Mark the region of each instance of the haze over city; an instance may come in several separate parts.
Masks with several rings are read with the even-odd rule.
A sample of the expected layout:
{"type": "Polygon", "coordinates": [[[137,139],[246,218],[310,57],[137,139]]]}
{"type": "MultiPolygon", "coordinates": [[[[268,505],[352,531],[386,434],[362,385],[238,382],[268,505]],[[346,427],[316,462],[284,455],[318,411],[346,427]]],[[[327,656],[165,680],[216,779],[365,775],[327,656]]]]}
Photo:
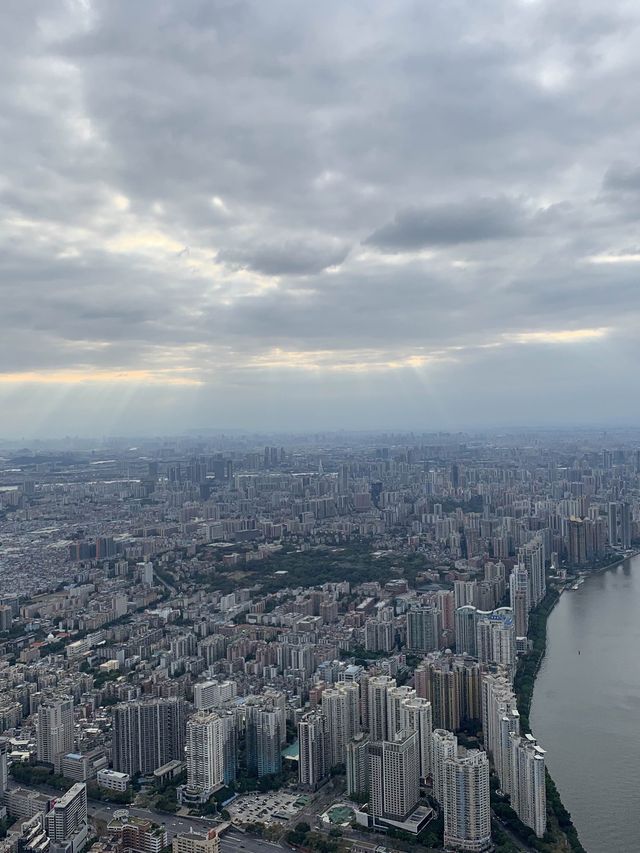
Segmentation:
{"type": "Polygon", "coordinates": [[[549,2],[256,2],[33,0],[5,4],[2,10],[0,100],[2,115],[0,197],[0,400],[4,438],[132,432],[165,433],[200,427],[287,429],[426,429],[475,426],[633,423],[640,411],[637,373],[625,368],[637,360],[640,169],[636,82],[640,72],[637,3],[549,2]]]}

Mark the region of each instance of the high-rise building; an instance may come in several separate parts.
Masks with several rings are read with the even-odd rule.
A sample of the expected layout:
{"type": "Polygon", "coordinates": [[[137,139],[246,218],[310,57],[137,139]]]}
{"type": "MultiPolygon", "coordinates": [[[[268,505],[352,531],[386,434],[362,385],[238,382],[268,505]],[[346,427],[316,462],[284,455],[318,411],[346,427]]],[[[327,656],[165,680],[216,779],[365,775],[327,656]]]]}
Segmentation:
{"type": "Polygon", "coordinates": [[[455,618],[456,651],[460,654],[467,654],[473,657],[476,657],[476,623],[477,619],[476,615],[477,611],[474,605],[467,604],[456,609],[455,618]]]}
{"type": "Polygon", "coordinates": [[[608,508],[608,521],[609,544],[613,547],[618,547],[626,550],[631,547],[631,509],[629,504],[624,502],[610,502],[608,508]]]}
{"type": "Polygon", "coordinates": [[[391,687],[387,691],[387,740],[393,740],[404,729],[403,722],[402,705],[405,700],[416,696],[415,690],[407,685],[391,687]]]}
{"type": "Polygon", "coordinates": [[[484,673],[482,679],[482,724],[485,748],[491,757],[502,789],[506,794],[511,792],[511,765],[509,755],[510,738],[512,734],[520,734],[520,721],[516,699],[509,676],[505,671],[500,670],[494,673],[484,673]]]}
{"type": "Polygon", "coordinates": [[[2,797],[7,789],[8,775],[8,755],[9,743],[8,739],[4,737],[0,737],[0,798],[2,797]]]}
{"type": "Polygon", "coordinates": [[[37,757],[39,761],[53,765],[57,772],[60,768],[62,757],[73,751],[74,739],[74,727],[73,700],[69,697],[46,699],[38,708],[37,735],[37,757]]]}
{"type": "Polygon", "coordinates": [[[322,709],[326,717],[329,742],[329,767],[344,765],[346,758],[346,746],[360,731],[360,690],[358,682],[340,682],[333,687],[325,689],[322,693],[321,702],[322,709]]]}
{"type": "Polygon", "coordinates": [[[208,710],[212,708],[221,706],[230,701],[236,696],[237,690],[237,685],[235,681],[228,680],[223,682],[213,681],[207,681],[194,684],[194,704],[197,709],[202,710],[208,710]]]}
{"type": "Polygon", "coordinates": [[[281,733],[282,719],[280,710],[266,706],[258,701],[254,703],[246,702],[246,752],[247,768],[249,772],[259,777],[280,773],[282,768],[281,743],[281,733]]]}
{"type": "Polygon", "coordinates": [[[521,547],[518,553],[518,563],[527,570],[529,580],[530,604],[532,608],[537,606],[546,594],[546,587],[545,564],[546,558],[544,541],[543,537],[538,535],[521,547]]]}
{"type": "Polygon", "coordinates": [[[511,608],[513,612],[515,632],[516,637],[526,637],[528,630],[528,616],[530,608],[529,593],[529,580],[527,571],[524,566],[516,565],[513,570],[509,579],[510,601],[511,608]]]}
{"type": "Polygon", "coordinates": [[[537,743],[534,737],[528,733],[524,738],[514,733],[510,736],[509,753],[511,765],[511,783],[510,787],[511,805],[522,822],[533,829],[538,837],[542,837],[546,831],[546,790],[545,767],[545,752],[537,743]]]}
{"type": "Polygon", "coordinates": [[[388,739],[388,712],[387,691],[396,685],[395,679],[385,675],[371,676],[367,683],[368,697],[367,701],[369,730],[372,741],[384,741],[388,739]]]}
{"type": "Polygon", "coordinates": [[[300,785],[311,790],[316,790],[329,778],[330,760],[329,738],[326,715],[319,708],[304,714],[298,725],[299,753],[299,779],[300,785]]]}
{"type": "Polygon", "coordinates": [[[512,610],[508,608],[502,608],[486,613],[478,612],[478,620],[476,626],[476,635],[477,657],[480,663],[501,665],[509,668],[513,672],[516,664],[515,629],[512,610]]]}
{"type": "Polygon", "coordinates": [[[449,758],[444,763],[444,842],[447,849],[477,853],[492,849],[489,773],[489,762],[485,751],[470,750],[449,758]]]}
{"type": "Polygon", "coordinates": [[[132,775],[137,773],[150,774],[160,767],[172,760],[184,760],[184,754],[186,727],[186,704],[181,700],[174,698],[164,698],[147,701],[135,701],[115,706],[113,710],[113,752],[112,757],[114,769],[132,775]]]}
{"type": "Polygon", "coordinates": [[[419,760],[418,737],[416,733],[402,732],[395,741],[385,741],[369,744],[369,778],[370,790],[369,807],[374,826],[382,824],[387,820],[402,822],[412,813],[419,801],[419,760]]]}
{"type": "Polygon", "coordinates": [[[417,733],[418,740],[420,775],[420,779],[426,779],[431,771],[431,747],[433,724],[431,703],[425,699],[414,695],[404,699],[401,704],[401,729],[417,733]]]}
{"type": "Polygon", "coordinates": [[[394,628],[392,621],[383,621],[376,619],[369,619],[365,622],[364,631],[364,646],[367,651],[384,652],[389,652],[393,649],[395,641],[394,628]]]}
{"type": "Polygon", "coordinates": [[[210,797],[224,782],[225,738],[227,734],[227,717],[201,711],[189,719],[186,726],[186,747],[187,781],[184,793],[190,802],[207,802],[210,797]]]}
{"type": "MultiPolygon", "coordinates": [[[[88,828],[87,823],[87,796],[85,783],[76,783],[57,800],[45,817],[45,826],[47,834],[52,842],[59,844],[72,839],[77,836],[86,837],[88,828]]],[[[78,849],[81,845],[77,842],[72,849],[78,849]]]]}
{"type": "Polygon", "coordinates": [[[441,626],[441,616],[436,607],[424,607],[407,611],[407,648],[413,651],[427,653],[440,648],[441,626]]]}
{"type": "Polygon", "coordinates": [[[441,806],[444,804],[445,776],[445,764],[448,759],[457,755],[458,746],[456,737],[453,732],[442,729],[435,729],[432,734],[432,763],[433,795],[441,806]]]}
{"type": "Polygon", "coordinates": [[[571,565],[576,566],[584,565],[588,561],[587,552],[587,529],[585,520],[579,518],[573,517],[567,520],[568,554],[568,560],[571,565]]]}
{"type": "Polygon", "coordinates": [[[369,792],[369,759],[368,750],[370,741],[367,736],[360,734],[347,744],[346,751],[346,791],[348,796],[367,796],[369,792]]]}

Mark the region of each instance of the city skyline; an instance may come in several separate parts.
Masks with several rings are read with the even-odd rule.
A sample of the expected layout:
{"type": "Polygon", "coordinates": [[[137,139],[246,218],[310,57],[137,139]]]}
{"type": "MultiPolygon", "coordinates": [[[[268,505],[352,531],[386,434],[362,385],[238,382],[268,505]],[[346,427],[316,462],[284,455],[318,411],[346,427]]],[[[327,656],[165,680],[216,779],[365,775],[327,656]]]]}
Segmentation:
{"type": "Polygon", "coordinates": [[[66,434],[171,433],[193,428],[366,428],[401,429],[634,422],[640,414],[637,379],[622,367],[638,357],[637,240],[639,130],[632,84],[638,73],[637,35],[640,11],[621,0],[608,5],[535,2],[445,5],[331,2],[320,8],[278,0],[272,3],[139,2],[136,6],[92,0],[38,1],[2,10],[2,104],[7,130],[2,141],[0,376],[3,434],[27,438],[66,434]]]}

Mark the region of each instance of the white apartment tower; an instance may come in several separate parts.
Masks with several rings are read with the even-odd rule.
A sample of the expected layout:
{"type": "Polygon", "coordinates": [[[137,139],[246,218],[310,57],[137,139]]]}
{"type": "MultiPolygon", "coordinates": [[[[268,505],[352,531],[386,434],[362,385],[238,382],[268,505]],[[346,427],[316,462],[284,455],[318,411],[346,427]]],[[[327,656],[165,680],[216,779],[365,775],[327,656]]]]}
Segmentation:
{"type": "Polygon", "coordinates": [[[451,732],[443,729],[435,729],[432,735],[432,761],[433,795],[440,805],[444,805],[445,775],[445,764],[447,760],[457,755],[458,747],[456,735],[451,732]]]}
{"type": "Polygon", "coordinates": [[[51,764],[58,770],[62,756],[73,751],[74,741],[74,728],[73,699],[68,697],[45,700],[38,708],[37,739],[37,757],[39,761],[51,764]]]}
{"type": "Polygon", "coordinates": [[[446,848],[458,851],[468,851],[478,853],[491,849],[491,823],[489,769],[488,757],[484,751],[476,750],[465,751],[459,756],[448,758],[444,765],[444,842],[446,848]]]}
{"type": "Polygon", "coordinates": [[[190,796],[198,796],[203,802],[207,801],[213,792],[223,785],[224,777],[224,763],[226,719],[215,714],[200,711],[187,721],[186,732],[187,790],[190,796]]]}
{"type": "Polygon", "coordinates": [[[329,766],[345,765],[347,744],[360,732],[360,690],[358,682],[340,682],[334,687],[325,689],[322,694],[322,710],[326,717],[329,742],[329,766]]]}
{"type": "Polygon", "coordinates": [[[407,731],[416,732],[418,739],[420,778],[425,780],[431,771],[432,761],[432,736],[433,724],[431,703],[425,699],[414,695],[404,700],[401,706],[401,716],[402,728],[407,731]]]}
{"type": "Polygon", "coordinates": [[[545,767],[545,752],[537,743],[534,737],[528,733],[524,738],[512,733],[510,740],[511,780],[511,804],[522,822],[533,829],[538,837],[543,837],[546,830],[546,790],[545,767]]]}

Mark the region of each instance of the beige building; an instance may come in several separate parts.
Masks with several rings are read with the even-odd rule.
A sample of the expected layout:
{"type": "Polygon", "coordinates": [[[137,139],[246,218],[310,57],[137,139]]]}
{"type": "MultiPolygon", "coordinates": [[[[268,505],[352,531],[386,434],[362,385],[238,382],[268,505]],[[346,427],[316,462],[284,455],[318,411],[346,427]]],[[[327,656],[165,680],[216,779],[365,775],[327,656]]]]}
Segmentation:
{"type": "Polygon", "coordinates": [[[193,832],[187,833],[181,833],[175,836],[172,842],[172,853],[219,853],[219,838],[215,829],[211,829],[204,833],[193,832]]]}

